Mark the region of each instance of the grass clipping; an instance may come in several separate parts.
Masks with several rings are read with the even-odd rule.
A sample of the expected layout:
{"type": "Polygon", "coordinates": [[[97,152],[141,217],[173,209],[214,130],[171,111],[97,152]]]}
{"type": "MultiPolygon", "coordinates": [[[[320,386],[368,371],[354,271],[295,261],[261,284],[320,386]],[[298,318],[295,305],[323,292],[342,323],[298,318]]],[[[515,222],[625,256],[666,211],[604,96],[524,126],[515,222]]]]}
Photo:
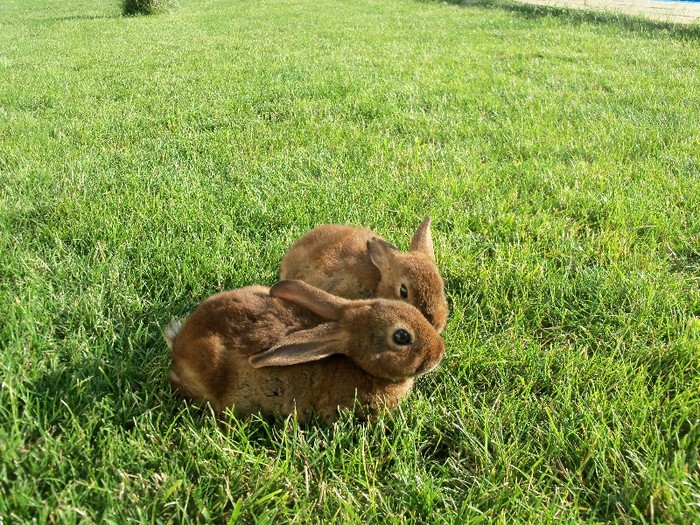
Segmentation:
{"type": "Polygon", "coordinates": [[[146,15],[154,14],[165,11],[176,6],[174,0],[123,0],[122,11],[125,16],[146,15]]]}

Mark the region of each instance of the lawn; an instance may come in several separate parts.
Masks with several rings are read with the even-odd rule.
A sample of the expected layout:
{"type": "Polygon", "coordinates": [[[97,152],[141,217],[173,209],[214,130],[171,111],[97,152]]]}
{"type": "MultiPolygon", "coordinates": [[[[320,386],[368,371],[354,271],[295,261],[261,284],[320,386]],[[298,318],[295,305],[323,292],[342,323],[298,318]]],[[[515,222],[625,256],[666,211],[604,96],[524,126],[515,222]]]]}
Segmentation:
{"type": "Polygon", "coordinates": [[[89,0],[0,0],[0,523],[97,521],[273,523],[480,523],[555,522],[688,523],[700,521],[700,45],[699,32],[629,20],[488,4],[462,5],[406,0],[180,0],[178,8],[153,17],[121,17],[118,2],[89,0]],[[223,417],[174,397],[166,379],[170,359],[161,332],[171,318],[184,316],[209,294],[254,283],[274,284],[283,252],[298,236],[319,223],[346,222],[369,226],[403,249],[424,215],[432,215],[435,249],[452,309],[445,336],[447,357],[436,371],[420,379],[401,409],[367,425],[346,416],[330,427],[317,421],[300,429],[294,420],[223,417]]]}

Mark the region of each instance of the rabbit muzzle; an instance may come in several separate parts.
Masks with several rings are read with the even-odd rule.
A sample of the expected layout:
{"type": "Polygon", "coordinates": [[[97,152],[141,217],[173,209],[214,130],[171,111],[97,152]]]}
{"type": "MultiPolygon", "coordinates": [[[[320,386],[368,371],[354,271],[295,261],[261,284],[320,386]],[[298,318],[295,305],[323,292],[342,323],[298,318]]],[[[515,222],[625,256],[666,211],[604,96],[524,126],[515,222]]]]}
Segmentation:
{"type": "Polygon", "coordinates": [[[439,349],[435,352],[427,355],[418,366],[415,372],[416,377],[423,375],[430,372],[436,368],[441,362],[444,356],[445,352],[445,348],[444,341],[441,340],[439,349]]]}

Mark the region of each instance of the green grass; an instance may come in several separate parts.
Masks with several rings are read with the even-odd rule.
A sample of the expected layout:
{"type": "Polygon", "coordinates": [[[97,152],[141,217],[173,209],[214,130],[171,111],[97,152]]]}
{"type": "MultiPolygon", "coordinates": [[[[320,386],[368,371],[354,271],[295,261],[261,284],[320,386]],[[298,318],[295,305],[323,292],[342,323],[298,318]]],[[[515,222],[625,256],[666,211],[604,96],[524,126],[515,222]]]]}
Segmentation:
{"type": "Polygon", "coordinates": [[[399,0],[188,1],[157,17],[123,18],[118,3],[77,0],[0,1],[0,522],[88,521],[319,523],[478,523],[555,522],[692,523],[700,520],[700,42],[693,30],[476,5],[460,6],[399,0]],[[160,331],[173,316],[183,316],[212,292],[254,283],[272,284],[286,246],[316,223],[349,222],[368,225],[402,247],[425,214],[434,216],[433,238],[453,311],[445,335],[449,355],[437,371],[421,379],[401,410],[366,426],[346,417],[332,427],[254,418],[217,423],[208,411],[174,398],[166,380],[169,358],[160,331]]]}

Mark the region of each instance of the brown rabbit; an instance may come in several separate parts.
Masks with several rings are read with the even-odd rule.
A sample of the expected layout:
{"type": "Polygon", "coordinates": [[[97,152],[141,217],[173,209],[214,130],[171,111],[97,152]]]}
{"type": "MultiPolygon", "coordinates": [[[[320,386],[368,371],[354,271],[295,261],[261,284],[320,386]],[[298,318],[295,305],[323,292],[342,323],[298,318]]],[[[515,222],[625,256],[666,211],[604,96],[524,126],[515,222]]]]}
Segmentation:
{"type": "Polygon", "coordinates": [[[290,415],[296,410],[299,421],[304,423],[314,411],[327,420],[334,420],[339,408],[352,408],[357,400],[358,415],[363,416],[382,407],[393,409],[412,388],[413,378],[435,369],[444,355],[444,343],[435,330],[414,307],[403,302],[381,299],[352,301],[336,297],[300,281],[281,281],[271,288],[252,286],[217,294],[205,300],[182,324],[175,323],[166,330],[165,338],[172,351],[173,362],[170,377],[173,387],[196,400],[208,400],[217,412],[231,405],[238,416],[257,413],[290,415]]]}
{"type": "Polygon", "coordinates": [[[405,300],[417,307],[440,333],[444,330],[449,312],[444,292],[444,284],[434,260],[434,253],[430,225],[431,220],[428,216],[418,228],[412,238],[410,250],[403,253],[368,229],[349,225],[322,225],[305,234],[293,244],[281,261],[280,279],[299,279],[335,295],[350,299],[370,298],[375,297],[405,300]]]}

